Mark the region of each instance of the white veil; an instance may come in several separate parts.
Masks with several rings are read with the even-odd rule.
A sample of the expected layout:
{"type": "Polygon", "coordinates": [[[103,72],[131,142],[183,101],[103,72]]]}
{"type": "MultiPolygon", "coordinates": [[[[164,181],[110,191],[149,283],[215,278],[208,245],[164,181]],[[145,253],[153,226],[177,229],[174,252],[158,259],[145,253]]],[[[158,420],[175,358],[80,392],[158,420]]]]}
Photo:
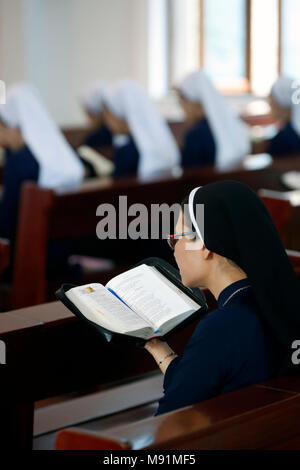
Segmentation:
{"type": "Polygon", "coordinates": [[[296,80],[287,77],[281,76],[277,80],[272,86],[271,93],[274,99],[278,104],[284,108],[291,109],[291,124],[295,131],[300,137],[300,107],[299,92],[297,88],[299,89],[300,85],[300,80],[296,80]]]}
{"type": "Polygon", "coordinates": [[[85,108],[92,113],[96,115],[101,115],[103,108],[103,95],[105,88],[109,86],[107,81],[103,80],[97,80],[90,85],[81,96],[81,102],[84,107],[85,108]]]}
{"type": "Polygon", "coordinates": [[[221,169],[226,169],[239,163],[250,151],[250,143],[246,128],[226,102],[224,97],[218,92],[204,72],[200,70],[190,74],[181,82],[177,88],[187,100],[197,102],[202,104],[207,119],[215,140],[216,146],[216,166],[221,169]]]}
{"type": "Polygon", "coordinates": [[[105,104],[110,110],[114,114],[120,118],[126,120],[135,143],[137,146],[140,156],[138,170],[138,176],[145,178],[160,172],[175,169],[180,165],[180,153],[175,140],[166,122],[156,109],[154,105],[146,93],[140,85],[130,80],[123,80],[110,87],[105,89],[103,100],[105,104]]]}
{"type": "Polygon", "coordinates": [[[7,92],[6,104],[0,105],[0,118],[8,127],[19,127],[26,144],[36,159],[40,167],[38,183],[41,187],[52,189],[59,191],[73,188],[80,184],[84,175],[84,168],[79,158],[66,141],[58,128],[41,103],[40,97],[37,90],[31,85],[24,83],[20,83],[9,88],[7,92]]]}

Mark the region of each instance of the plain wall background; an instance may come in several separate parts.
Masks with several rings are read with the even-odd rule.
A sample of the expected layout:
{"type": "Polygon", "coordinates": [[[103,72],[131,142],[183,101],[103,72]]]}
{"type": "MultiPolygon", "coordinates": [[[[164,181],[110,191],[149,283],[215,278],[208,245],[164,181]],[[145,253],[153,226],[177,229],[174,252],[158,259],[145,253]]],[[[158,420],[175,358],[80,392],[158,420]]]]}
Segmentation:
{"type": "Polygon", "coordinates": [[[78,102],[81,93],[91,81],[101,78],[112,80],[123,77],[135,78],[148,89],[148,16],[149,0],[0,0],[0,79],[5,81],[7,85],[20,80],[26,80],[34,83],[40,90],[51,114],[60,125],[74,125],[82,123],[83,115],[78,102]]]}

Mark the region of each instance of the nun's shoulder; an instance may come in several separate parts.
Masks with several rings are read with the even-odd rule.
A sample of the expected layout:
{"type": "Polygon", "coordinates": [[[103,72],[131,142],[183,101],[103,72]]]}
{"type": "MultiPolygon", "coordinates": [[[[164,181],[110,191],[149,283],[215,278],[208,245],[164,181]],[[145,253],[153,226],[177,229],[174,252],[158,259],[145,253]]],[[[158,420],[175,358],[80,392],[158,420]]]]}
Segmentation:
{"type": "Polygon", "coordinates": [[[26,173],[38,168],[39,166],[37,161],[30,149],[26,145],[17,151],[13,151],[7,150],[6,155],[5,166],[7,171],[16,171],[17,173],[21,173],[25,172],[26,173]]]}
{"type": "Polygon", "coordinates": [[[286,142],[290,141],[298,143],[300,146],[300,136],[298,135],[291,122],[289,121],[278,133],[274,138],[274,140],[284,139],[286,142]]]}
{"type": "Polygon", "coordinates": [[[103,124],[98,128],[97,129],[92,131],[86,136],[84,144],[89,146],[94,147],[108,146],[112,144],[112,135],[109,129],[103,124]]]}
{"type": "Polygon", "coordinates": [[[230,302],[224,307],[220,306],[207,314],[200,320],[193,334],[194,340],[211,337],[215,339],[218,338],[226,338],[226,342],[231,337],[236,338],[237,334],[243,336],[243,332],[248,338],[250,330],[254,331],[261,327],[261,322],[256,303],[252,294],[250,292],[249,295],[244,295],[230,302]]]}
{"type": "Polygon", "coordinates": [[[224,309],[220,308],[216,308],[216,309],[208,313],[202,318],[199,321],[195,329],[190,341],[192,342],[200,340],[209,341],[210,337],[215,339],[224,335],[228,337],[228,333],[231,334],[232,328],[232,319],[230,315],[226,315],[224,309]]]}
{"type": "Polygon", "coordinates": [[[289,121],[282,129],[280,129],[278,133],[269,141],[268,152],[273,155],[277,155],[298,152],[300,151],[300,137],[295,130],[289,121]]]}
{"type": "Polygon", "coordinates": [[[208,120],[205,118],[200,120],[188,129],[186,133],[186,137],[191,138],[196,137],[194,138],[199,138],[199,136],[204,136],[211,135],[211,131],[208,120]]]}

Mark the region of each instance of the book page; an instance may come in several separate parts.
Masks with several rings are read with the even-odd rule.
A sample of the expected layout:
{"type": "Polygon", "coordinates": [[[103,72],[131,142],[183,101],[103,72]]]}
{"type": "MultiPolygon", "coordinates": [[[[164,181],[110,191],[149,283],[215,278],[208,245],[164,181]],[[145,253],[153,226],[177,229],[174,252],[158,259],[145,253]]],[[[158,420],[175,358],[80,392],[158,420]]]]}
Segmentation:
{"type": "Polygon", "coordinates": [[[107,283],[107,287],[114,289],[121,298],[142,317],[152,323],[154,329],[157,330],[163,324],[174,317],[189,312],[193,312],[199,309],[199,305],[191,299],[164,276],[153,267],[145,265],[141,265],[117,276],[107,283]]]}
{"type": "Polygon", "coordinates": [[[181,323],[191,315],[191,314],[195,312],[191,310],[182,314],[172,318],[165,322],[160,326],[161,335],[164,335],[171,330],[181,323]]]}
{"type": "Polygon", "coordinates": [[[66,295],[79,309],[88,319],[110,330],[121,333],[125,333],[145,328],[150,326],[149,323],[142,319],[133,311],[129,308],[103,286],[100,284],[92,283],[70,289],[66,294],[66,295]]]}

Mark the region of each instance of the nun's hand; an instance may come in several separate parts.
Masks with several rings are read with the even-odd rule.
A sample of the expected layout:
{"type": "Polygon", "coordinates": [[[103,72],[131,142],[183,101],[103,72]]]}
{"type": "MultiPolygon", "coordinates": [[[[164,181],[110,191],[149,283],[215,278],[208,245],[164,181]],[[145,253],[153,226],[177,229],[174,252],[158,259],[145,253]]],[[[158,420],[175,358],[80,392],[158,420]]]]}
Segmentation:
{"type": "Polygon", "coordinates": [[[153,357],[159,366],[164,374],[167,368],[170,363],[177,355],[169,346],[167,343],[157,338],[155,338],[146,342],[144,347],[153,357]]]}

